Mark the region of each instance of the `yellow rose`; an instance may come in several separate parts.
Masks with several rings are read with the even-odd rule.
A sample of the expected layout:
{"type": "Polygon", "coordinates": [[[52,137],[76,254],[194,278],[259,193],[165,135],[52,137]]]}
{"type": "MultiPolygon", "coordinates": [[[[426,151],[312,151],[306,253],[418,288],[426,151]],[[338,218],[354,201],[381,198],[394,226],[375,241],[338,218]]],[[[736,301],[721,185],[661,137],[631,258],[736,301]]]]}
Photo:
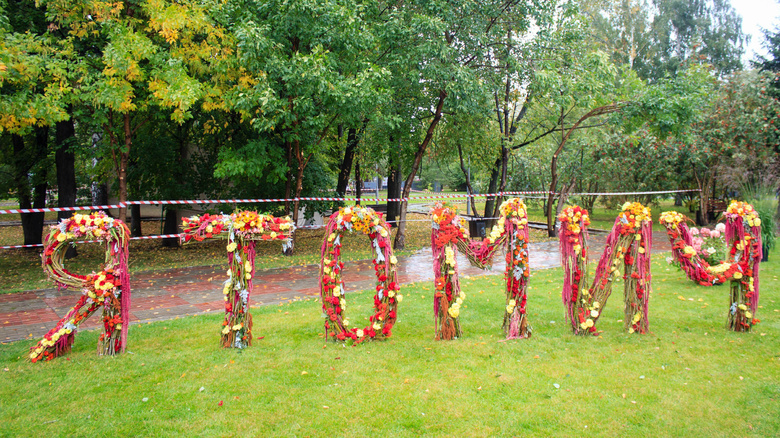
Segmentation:
{"type": "Polygon", "coordinates": [[[364,336],[364,331],[362,329],[358,329],[356,332],[357,337],[360,338],[364,336]]]}
{"type": "Polygon", "coordinates": [[[222,331],[223,334],[228,334],[230,332],[230,328],[229,326],[225,326],[222,331]]]}
{"type": "Polygon", "coordinates": [[[743,274],[739,272],[735,272],[733,276],[733,278],[738,280],[742,278],[743,276],[743,274]]]}
{"type": "Polygon", "coordinates": [[[400,303],[403,299],[403,295],[398,294],[396,300],[400,303]]]}

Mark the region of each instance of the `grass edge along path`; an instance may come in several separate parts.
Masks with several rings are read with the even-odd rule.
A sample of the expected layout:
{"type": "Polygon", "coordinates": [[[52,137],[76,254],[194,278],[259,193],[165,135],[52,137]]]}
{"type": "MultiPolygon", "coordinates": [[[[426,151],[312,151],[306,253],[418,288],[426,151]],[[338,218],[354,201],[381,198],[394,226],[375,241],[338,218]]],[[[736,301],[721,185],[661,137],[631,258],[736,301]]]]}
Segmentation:
{"type": "MultiPolygon", "coordinates": [[[[529,340],[502,342],[503,282],[499,276],[461,279],[467,298],[461,316],[465,337],[451,342],[433,342],[432,285],[419,283],[404,287],[398,322],[391,340],[350,347],[324,341],[320,304],[314,299],[255,309],[255,345],[244,351],[219,348],[220,313],[131,326],[128,354],[112,357],[96,357],[97,331],[80,333],[71,353],[49,363],[30,364],[25,357],[34,340],[0,345],[0,436],[78,435],[152,436],[364,436],[384,434],[395,436],[570,436],[574,434],[602,436],[777,436],[780,431],[780,284],[777,260],[762,265],[761,323],[750,334],[726,331],[727,288],[695,286],[659,256],[653,261],[653,292],[650,304],[650,335],[626,335],[622,330],[622,284],[617,284],[600,320],[601,337],[574,337],[565,324],[560,299],[561,269],[535,271],[530,283],[528,310],[534,333],[529,340]]],[[[347,312],[355,322],[369,316],[371,292],[349,293],[347,312]]]]}

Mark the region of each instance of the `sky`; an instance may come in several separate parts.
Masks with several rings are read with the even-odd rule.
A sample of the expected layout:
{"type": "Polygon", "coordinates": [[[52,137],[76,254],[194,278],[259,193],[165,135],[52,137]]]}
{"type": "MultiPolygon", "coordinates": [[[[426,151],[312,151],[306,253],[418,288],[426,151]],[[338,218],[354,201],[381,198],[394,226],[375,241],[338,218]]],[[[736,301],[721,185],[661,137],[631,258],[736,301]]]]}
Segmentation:
{"type": "Polygon", "coordinates": [[[766,56],[768,52],[762,47],[763,39],[763,34],[762,29],[768,29],[773,30],[776,26],[780,25],[780,2],[773,0],[731,0],[732,5],[743,18],[743,32],[748,35],[751,35],[751,40],[748,44],[742,60],[746,67],[750,66],[748,61],[755,59],[755,53],[766,56]]]}

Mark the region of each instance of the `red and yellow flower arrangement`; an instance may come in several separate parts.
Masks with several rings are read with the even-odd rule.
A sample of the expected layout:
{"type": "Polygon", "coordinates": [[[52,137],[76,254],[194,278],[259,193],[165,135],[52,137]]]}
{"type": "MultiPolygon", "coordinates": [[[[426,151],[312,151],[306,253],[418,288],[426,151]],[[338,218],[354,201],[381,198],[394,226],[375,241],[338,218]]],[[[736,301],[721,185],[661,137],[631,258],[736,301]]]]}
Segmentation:
{"type": "Polygon", "coordinates": [[[565,272],[565,279],[562,297],[573,332],[580,335],[590,334],[597,335],[596,323],[610,295],[614,280],[623,270],[624,290],[624,326],[628,333],[647,333],[649,329],[648,315],[649,297],[651,289],[650,259],[652,240],[652,222],[650,209],[639,203],[626,202],[623,206],[607,239],[605,250],[599,261],[593,285],[587,287],[587,227],[589,220],[587,211],[576,206],[567,208],[559,217],[561,224],[560,240],[562,260],[565,272]]]}
{"type": "Polygon", "coordinates": [[[445,203],[438,202],[430,211],[432,222],[432,230],[431,239],[433,258],[433,266],[435,283],[434,306],[435,340],[451,340],[462,336],[459,317],[462,305],[466,297],[465,293],[461,292],[458,278],[457,253],[456,245],[461,241],[468,241],[468,234],[465,228],[465,221],[457,213],[455,208],[445,203]]]}
{"type": "Polygon", "coordinates": [[[250,297],[252,292],[255,267],[255,245],[257,241],[283,241],[283,249],[290,245],[295,226],[289,217],[280,218],[251,211],[240,211],[229,215],[212,215],[206,214],[183,219],[182,227],[184,231],[182,238],[184,242],[198,241],[218,237],[227,238],[227,247],[229,267],[223,287],[223,295],[225,310],[221,333],[221,342],[223,347],[244,349],[252,344],[252,317],[250,313],[250,297]]]}
{"type": "Polygon", "coordinates": [[[710,265],[698,255],[692,245],[692,238],[686,223],[687,218],[678,212],[663,212],[660,221],[665,227],[672,246],[673,257],[690,279],[704,286],[717,285],[730,282],[730,305],[728,315],[728,327],[735,331],[748,331],[760,321],[754,317],[758,307],[759,287],[758,271],[762,254],[761,231],[761,221],[756,211],[750,204],[739,201],[732,201],[725,212],[726,224],[725,232],[727,244],[729,248],[728,259],[717,265],[710,265]]]}
{"type": "Polygon", "coordinates": [[[326,337],[335,341],[347,341],[357,344],[369,340],[390,338],[397,317],[397,307],[404,297],[399,294],[400,288],[397,282],[396,273],[397,260],[393,253],[390,238],[390,226],[380,215],[370,208],[359,206],[341,208],[330,217],[321,249],[320,276],[319,280],[326,337]],[[373,264],[377,280],[376,293],[373,298],[374,312],[369,318],[369,324],[363,328],[352,326],[345,313],[346,303],[346,293],[342,279],[343,264],[340,260],[341,252],[341,238],[345,233],[360,233],[368,236],[375,254],[373,264]]]}
{"type": "Polygon", "coordinates": [[[128,268],[128,252],[129,230],[125,224],[108,216],[103,212],[95,212],[88,214],[76,214],[52,227],[50,232],[45,239],[42,261],[44,272],[60,287],[81,287],[82,295],[74,307],[31,350],[29,357],[31,361],[50,360],[69,351],[74,341],[78,326],[102,306],[103,310],[103,332],[99,339],[98,353],[104,355],[113,355],[125,350],[127,341],[127,331],[129,323],[130,287],[128,268]],[[105,245],[105,263],[100,271],[86,276],[70,273],[64,267],[64,257],[68,246],[81,239],[102,241],[105,245]]]}

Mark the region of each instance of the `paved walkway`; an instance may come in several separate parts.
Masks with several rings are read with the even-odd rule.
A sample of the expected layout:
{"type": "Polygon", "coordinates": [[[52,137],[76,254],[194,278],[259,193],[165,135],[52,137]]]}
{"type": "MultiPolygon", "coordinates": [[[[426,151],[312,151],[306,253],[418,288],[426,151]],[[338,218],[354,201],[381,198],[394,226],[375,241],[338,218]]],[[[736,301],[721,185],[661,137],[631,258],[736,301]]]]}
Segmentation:
{"type": "MultiPolygon", "coordinates": [[[[131,278],[132,294],[131,323],[165,320],[181,316],[223,311],[222,285],[225,279],[226,261],[225,265],[176,269],[138,273],[131,278]]],[[[0,294],[0,343],[40,337],[56,325],[78,299],[80,291],[68,289],[62,290],[53,288],[10,294],[0,294]]],[[[300,267],[263,270],[259,265],[254,281],[254,290],[251,298],[253,306],[276,304],[318,295],[318,265],[300,267]]],[[[398,258],[398,279],[401,284],[433,281],[431,250],[423,250],[411,256],[398,258]]],[[[347,291],[373,289],[375,285],[374,269],[370,261],[346,262],[343,277],[347,291]]],[[[530,244],[530,259],[532,270],[545,269],[560,266],[557,241],[530,244]]],[[[502,275],[505,267],[504,257],[497,257],[491,270],[485,271],[472,267],[464,256],[459,255],[458,262],[462,277],[484,275],[502,275]]],[[[670,247],[665,233],[654,233],[654,252],[669,251],[670,247]]],[[[605,235],[593,233],[591,237],[591,251],[594,257],[603,251],[605,235]]],[[[93,316],[80,325],[83,330],[98,327],[100,318],[93,316]]]]}

